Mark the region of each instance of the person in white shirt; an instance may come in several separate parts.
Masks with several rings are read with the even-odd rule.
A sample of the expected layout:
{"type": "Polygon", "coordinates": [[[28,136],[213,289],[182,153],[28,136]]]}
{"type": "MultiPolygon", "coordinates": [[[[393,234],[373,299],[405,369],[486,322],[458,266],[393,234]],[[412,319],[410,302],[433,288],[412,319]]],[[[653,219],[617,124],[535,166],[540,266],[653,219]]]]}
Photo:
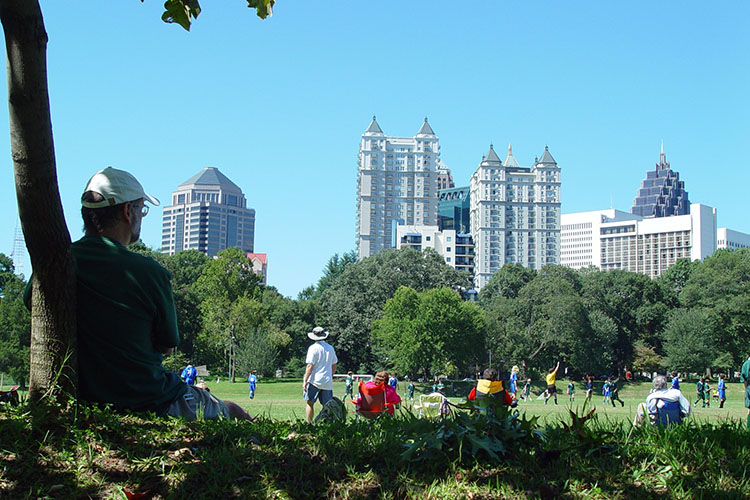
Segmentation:
{"type": "Polygon", "coordinates": [[[307,366],[303,380],[303,396],[306,403],[306,422],[311,423],[314,416],[314,404],[317,399],[323,406],[333,398],[333,376],[336,370],[338,359],[332,346],[324,341],[330,334],[321,327],[316,327],[307,335],[310,339],[315,341],[308,349],[306,357],[307,366]]]}

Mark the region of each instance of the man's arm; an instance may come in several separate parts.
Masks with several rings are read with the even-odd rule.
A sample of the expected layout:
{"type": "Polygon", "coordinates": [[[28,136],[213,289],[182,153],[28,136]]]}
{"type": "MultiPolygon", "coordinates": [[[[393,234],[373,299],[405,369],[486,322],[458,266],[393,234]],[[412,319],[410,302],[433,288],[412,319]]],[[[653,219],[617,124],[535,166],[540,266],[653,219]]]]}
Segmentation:
{"type": "Polygon", "coordinates": [[[332,376],[335,375],[337,366],[337,363],[333,363],[332,366],[332,376]]]}
{"type": "Polygon", "coordinates": [[[304,391],[308,390],[307,389],[307,385],[313,369],[313,364],[309,363],[306,366],[305,374],[304,374],[302,386],[304,391]]]}

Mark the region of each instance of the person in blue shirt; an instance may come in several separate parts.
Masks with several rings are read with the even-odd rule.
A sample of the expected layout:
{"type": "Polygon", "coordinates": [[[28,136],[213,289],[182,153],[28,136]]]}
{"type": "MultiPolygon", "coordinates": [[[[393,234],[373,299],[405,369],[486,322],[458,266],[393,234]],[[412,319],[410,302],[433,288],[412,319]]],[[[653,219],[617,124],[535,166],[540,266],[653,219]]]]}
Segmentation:
{"type": "Polygon", "coordinates": [[[726,391],[725,374],[719,374],[719,380],[717,386],[718,391],[718,395],[720,402],[720,408],[723,408],[724,403],[726,399],[726,391]]]}
{"type": "Polygon", "coordinates": [[[679,379],[678,375],[676,371],[672,371],[671,375],[672,375],[671,387],[669,388],[674,389],[680,389],[679,383],[679,379]]]}
{"type": "Polygon", "coordinates": [[[197,377],[197,371],[195,367],[190,362],[183,370],[181,373],[181,377],[187,385],[193,386],[197,377]]]}
{"type": "Polygon", "coordinates": [[[249,398],[252,399],[254,398],[254,394],[256,389],[257,379],[257,372],[258,371],[254,370],[249,374],[248,378],[249,388],[249,398]]]}

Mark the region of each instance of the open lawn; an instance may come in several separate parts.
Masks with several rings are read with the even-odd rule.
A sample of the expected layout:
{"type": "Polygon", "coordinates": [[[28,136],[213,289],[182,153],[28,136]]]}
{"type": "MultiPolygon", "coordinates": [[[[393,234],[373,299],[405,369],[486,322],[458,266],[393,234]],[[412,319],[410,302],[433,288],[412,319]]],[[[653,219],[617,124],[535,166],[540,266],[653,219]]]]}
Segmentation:
{"type": "MultiPolygon", "coordinates": [[[[302,396],[301,380],[260,380],[254,400],[248,398],[247,383],[238,383],[230,384],[225,378],[218,384],[214,383],[208,384],[211,391],[220,398],[236,402],[252,414],[283,420],[304,419],[304,403],[302,396]]],[[[558,384],[558,405],[554,405],[551,398],[546,406],[543,399],[536,398],[545,389],[540,385],[532,387],[532,402],[519,402],[519,409],[530,416],[541,416],[541,423],[554,423],[568,416],[568,408],[582,407],[585,397],[585,390],[582,384],[576,384],[575,401],[571,404],[566,393],[567,381],[560,380],[558,384]]],[[[602,404],[601,383],[597,383],[592,401],[599,419],[610,419],[614,421],[632,421],[637,405],[645,400],[651,387],[651,382],[622,383],[620,391],[625,407],[617,403],[616,407],[602,404]]],[[[724,421],[728,419],[746,420],[747,411],[744,407],[744,389],[741,383],[729,383],[727,391],[727,401],[721,410],[717,402],[712,402],[710,408],[693,407],[693,417],[699,421],[724,421]]],[[[680,385],[684,395],[692,404],[695,400],[695,383],[685,382],[680,385]]],[[[469,391],[473,384],[466,382],[456,388],[457,397],[448,397],[453,402],[459,402],[469,391]]],[[[337,382],[334,387],[334,394],[343,400],[345,392],[344,382],[337,382]]],[[[432,389],[428,384],[416,384],[415,397],[432,389]]],[[[404,399],[406,386],[405,382],[399,382],[399,393],[404,399]]],[[[404,408],[410,408],[410,402],[405,402],[404,408]]],[[[354,406],[347,402],[349,410],[354,406]]],[[[450,393],[450,384],[445,389],[450,393]]]]}
{"type": "MultiPolygon", "coordinates": [[[[256,423],[229,421],[188,421],[145,414],[128,414],[84,405],[72,407],[28,405],[0,408],[0,498],[26,499],[39,498],[198,499],[235,498],[266,499],[429,499],[562,498],[621,499],[750,498],[750,481],[745,468],[750,459],[750,432],[739,421],[745,414],[739,384],[731,384],[727,409],[696,409],[696,418],[679,426],[633,429],[629,424],[636,402],[645,399],[648,383],[630,384],[623,389],[624,408],[602,407],[600,394],[594,401],[597,408],[594,419],[587,419],[581,410],[571,417],[561,394],[559,406],[536,401],[521,405],[520,419],[498,407],[493,415],[459,412],[452,418],[432,421],[410,417],[407,412],[375,421],[325,422],[310,426],[297,420],[303,412],[300,380],[260,381],[255,400],[248,400],[245,383],[228,384],[225,380],[210,387],[217,396],[237,402],[262,418],[256,423]]],[[[344,395],[343,384],[336,384],[336,395],[344,395]]]]}

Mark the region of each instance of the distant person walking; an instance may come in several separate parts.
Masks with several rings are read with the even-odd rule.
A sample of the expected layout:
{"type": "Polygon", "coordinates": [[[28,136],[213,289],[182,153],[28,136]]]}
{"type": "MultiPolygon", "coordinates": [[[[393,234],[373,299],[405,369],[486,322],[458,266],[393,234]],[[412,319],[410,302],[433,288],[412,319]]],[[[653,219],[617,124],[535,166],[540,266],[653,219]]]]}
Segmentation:
{"type": "Polygon", "coordinates": [[[324,341],[329,337],[329,332],[325,331],[320,327],[315,327],[312,332],[308,332],[308,337],[315,342],[308,348],[306,359],[307,365],[302,384],[304,401],[306,401],[306,421],[311,424],[314,416],[314,404],[317,399],[323,406],[333,398],[333,377],[335,373],[338,360],[334,348],[324,341]]]}
{"type": "Polygon", "coordinates": [[[248,378],[249,390],[249,398],[253,400],[255,392],[257,381],[257,372],[258,371],[254,370],[249,374],[248,378]]]}
{"type": "Polygon", "coordinates": [[[569,380],[569,382],[567,388],[567,393],[569,397],[569,400],[571,403],[574,402],[575,392],[575,386],[573,380],[569,380]]]}
{"type": "Polygon", "coordinates": [[[560,362],[558,360],[556,367],[549,369],[548,375],[546,377],[546,381],[547,387],[546,391],[545,404],[546,405],[550,397],[554,396],[554,404],[557,405],[558,403],[557,399],[556,382],[556,375],[558,371],[560,366],[560,362]]]}

